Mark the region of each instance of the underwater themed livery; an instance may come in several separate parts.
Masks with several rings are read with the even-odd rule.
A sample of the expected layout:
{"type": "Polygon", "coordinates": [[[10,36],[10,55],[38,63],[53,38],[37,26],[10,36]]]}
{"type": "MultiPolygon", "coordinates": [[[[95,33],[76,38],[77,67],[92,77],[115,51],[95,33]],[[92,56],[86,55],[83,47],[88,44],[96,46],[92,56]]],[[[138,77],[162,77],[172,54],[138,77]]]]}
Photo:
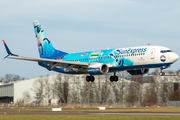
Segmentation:
{"type": "Polygon", "coordinates": [[[165,75],[163,69],[169,68],[171,64],[172,64],[179,59],[178,55],[168,48],[160,46],[150,46],[152,45],[135,47],[122,48],[103,50],[92,51],[77,53],[69,53],[59,50],[55,49],[50,40],[45,33],[45,32],[39,22],[37,20],[33,21],[35,36],[37,39],[37,44],[39,52],[40,58],[35,58],[17,55],[12,53],[3,39],[3,43],[8,54],[5,58],[22,60],[38,62],[39,65],[49,70],[69,74],[87,74],[86,79],[87,82],[91,81],[92,82],[95,80],[94,75],[102,75],[110,73],[114,73],[110,78],[110,82],[118,81],[118,76],[116,76],[116,72],[126,70],[129,74],[134,75],[142,75],[148,73],[150,68],[160,68],[161,70],[160,75],[165,75]]]}

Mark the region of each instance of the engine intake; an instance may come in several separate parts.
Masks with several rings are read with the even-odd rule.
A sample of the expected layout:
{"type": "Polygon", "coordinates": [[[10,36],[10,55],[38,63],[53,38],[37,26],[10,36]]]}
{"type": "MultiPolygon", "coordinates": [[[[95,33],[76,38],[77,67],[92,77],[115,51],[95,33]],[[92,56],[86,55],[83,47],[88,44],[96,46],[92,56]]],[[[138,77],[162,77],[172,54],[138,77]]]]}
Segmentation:
{"type": "Polygon", "coordinates": [[[127,72],[131,74],[132,75],[143,75],[148,73],[149,71],[149,69],[139,69],[137,70],[128,70],[127,72]]]}
{"type": "Polygon", "coordinates": [[[88,66],[87,71],[88,74],[92,75],[105,74],[109,72],[109,68],[106,64],[98,63],[94,63],[96,64],[92,64],[88,66]]]}

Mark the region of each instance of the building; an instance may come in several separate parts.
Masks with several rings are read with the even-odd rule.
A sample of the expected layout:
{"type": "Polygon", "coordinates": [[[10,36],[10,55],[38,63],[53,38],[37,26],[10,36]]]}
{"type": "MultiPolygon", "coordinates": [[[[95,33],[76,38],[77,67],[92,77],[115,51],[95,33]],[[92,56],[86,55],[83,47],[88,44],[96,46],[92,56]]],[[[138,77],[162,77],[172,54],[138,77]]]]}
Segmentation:
{"type": "MultiPolygon", "coordinates": [[[[171,93],[170,92],[174,91],[179,90],[180,77],[179,76],[172,73],[167,76],[162,76],[156,75],[144,77],[143,80],[139,81],[139,82],[131,80],[124,79],[119,77],[119,81],[111,83],[109,80],[108,76],[103,75],[99,76],[94,76],[97,78],[96,79],[93,84],[90,83],[86,84],[85,77],[84,75],[60,75],[46,76],[28,79],[12,82],[8,83],[4,83],[0,82],[0,103],[3,103],[12,104],[16,105],[19,101],[24,100],[25,103],[29,103],[31,104],[38,100],[34,98],[35,94],[37,94],[33,91],[37,91],[41,88],[38,88],[38,83],[36,83],[38,80],[47,81],[51,83],[47,86],[44,81],[43,86],[44,86],[43,91],[43,96],[39,97],[40,100],[41,98],[41,103],[48,105],[51,101],[56,101],[56,103],[60,101],[60,103],[66,102],[71,103],[81,103],[82,99],[86,97],[87,99],[91,99],[96,101],[97,96],[102,97],[101,93],[102,94],[110,94],[112,95],[108,96],[107,101],[111,101],[111,103],[115,103],[116,99],[114,91],[113,91],[116,86],[119,91],[123,90],[124,92],[117,94],[120,95],[121,93],[121,97],[125,97],[132,88],[134,85],[138,85],[139,91],[135,92],[139,97],[140,92],[142,93],[146,91],[147,89],[155,86],[154,90],[157,92],[158,98],[159,103],[163,101],[164,100],[168,101],[167,95],[171,93]],[[28,91],[29,96],[31,96],[31,100],[25,100],[23,94],[28,91]],[[61,96],[58,96],[57,91],[61,91],[61,96]],[[64,97],[65,91],[67,95],[68,93],[68,98],[64,97]],[[59,84],[61,88],[60,87],[61,90],[59,90],[58,86],[55,85],[59,84]],[[126,87],[120,88],[121,85],[126,87]],[[65,80],[68,83],[64,84],[65,80]],[[132,82],[135,83],[139,83],[137,84],[132,84],[132,82]],[[106,89],[110,90],[107,93],[106,89]],[[67,88],[63,87],[65,84],[67,88]],[[152,81],[154,85],[152,85],[152,81]],[[104,89],[104,92],[100,92],[103,91],[104,89]],[[91,96],[87,96],[90,95],[91,94],[91,96]],[[36,90],[35,88],[36,85],[36,90]],[[47,87],[49,86],[50,88],[47,87]],[[166,92],[163,91],[165,90],[166,92]]],[[[84,103],[87,102],[86,100],[84,103]]],[[[123,99],[122,102],[124,102],[123,99]]]]}
{"type": "MultiPolygon", "coordinates": [[[[13,82],[7,83],[2,83],[1,81],[0,86],[0,102],[3,103],[15,103],[21,99],[22,99],[23,93],[26,91],[28,91],[32,97],[33,95],[33,91],[31,90],[33,86],[33,83],[37,80],[42,78],[44,79],[48,76],[43,76],[45,77],[40,77],[28,79],[21,80],[13,82]]],[[[49,76],[49,80],[55,79],[54,78],[58,75],[53,75],[55,76],[49,76]]],[[[31,100],[34,101],[34,99],[31,100]]]]}

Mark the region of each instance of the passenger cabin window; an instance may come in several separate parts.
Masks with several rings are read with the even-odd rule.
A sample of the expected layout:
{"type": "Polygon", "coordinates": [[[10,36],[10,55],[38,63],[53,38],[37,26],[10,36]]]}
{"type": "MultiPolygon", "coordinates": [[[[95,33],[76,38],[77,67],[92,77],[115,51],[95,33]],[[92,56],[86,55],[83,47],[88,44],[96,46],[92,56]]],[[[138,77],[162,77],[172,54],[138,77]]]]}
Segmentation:
{"type": "Polygon", "coordinates": [[[162,53],[173,52],[172,50],[161,50],[160,52],[162,53]]]}

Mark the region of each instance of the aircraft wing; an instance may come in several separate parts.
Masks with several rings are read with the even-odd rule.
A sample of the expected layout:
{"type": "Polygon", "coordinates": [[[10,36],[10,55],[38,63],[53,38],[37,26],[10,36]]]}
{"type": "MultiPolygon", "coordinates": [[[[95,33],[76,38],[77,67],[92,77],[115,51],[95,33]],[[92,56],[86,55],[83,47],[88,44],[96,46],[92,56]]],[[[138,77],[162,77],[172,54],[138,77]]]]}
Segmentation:
{"type": "Polygon", "coordinates": [[[51,59],[37,58],[22,56],[11,53],[11,52],[6,44],[4,40],[3,41],[4,45],[8,54],[5,58],[13,59],[24,60],[28,61],[41,62],[45,62],[49,65],[51,65],[51,69],[53,69],[55,67],[64,67],[68,70],[72,68],[78,68],[78,70],[84,72],[87,68],[89,64],[88,63],[76,62],[69,61],[55,60],[51,59]]]}
{"type": "Polygon", "coordinates": [[[57,60],[49,59],[39,58],[35,58],[23,56],[15,55],[17,56],[11,57],[12,56],[13,56],[12,54],[11,56],[9,56],[6,58],[13,59],[24,60],[28,61],[41,62],[45,62],[49,65],[52,65],[51,69],[53,69],[55,67],[64,67],[68,69],[75,68],[77,68],[82,69],[79,71],[83,71],[87,68],[89,64],[87,63],[77,62],[65,61],[57,60]],[[83,68],[84,70],[82,70],[83,68]]]}

